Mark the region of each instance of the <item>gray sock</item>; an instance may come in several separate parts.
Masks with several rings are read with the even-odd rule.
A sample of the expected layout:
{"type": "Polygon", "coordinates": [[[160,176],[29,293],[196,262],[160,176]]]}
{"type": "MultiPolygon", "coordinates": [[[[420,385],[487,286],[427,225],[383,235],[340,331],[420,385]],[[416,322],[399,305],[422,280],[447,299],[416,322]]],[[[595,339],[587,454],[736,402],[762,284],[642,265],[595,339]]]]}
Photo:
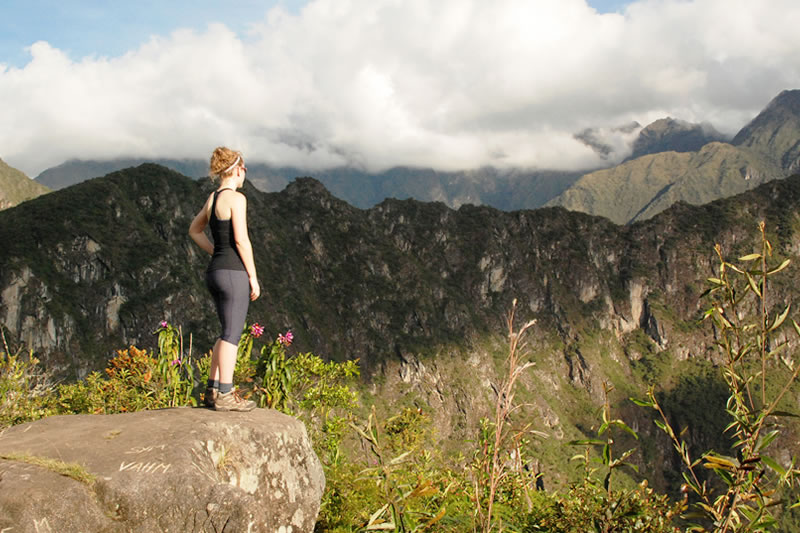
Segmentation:
{"type": "Polygon", "coordinates": [[[219,383],[219,390],[220,394],[226,394],[230,392],[233,388],[233,384],[231,383],[219,383]]]}

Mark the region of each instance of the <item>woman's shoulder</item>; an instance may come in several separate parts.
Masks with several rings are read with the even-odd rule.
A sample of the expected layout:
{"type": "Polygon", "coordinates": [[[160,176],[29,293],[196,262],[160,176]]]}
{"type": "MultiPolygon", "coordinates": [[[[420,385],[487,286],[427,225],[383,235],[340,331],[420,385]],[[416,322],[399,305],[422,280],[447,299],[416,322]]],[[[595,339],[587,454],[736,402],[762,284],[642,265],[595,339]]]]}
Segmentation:
{"type": "Polygon", "coordinates": [[[226,189],[219,194],[217,202],[223,208],[229,207],[235,209],[246,205],[246,199],[245,195],[238,191],[235,191],[231,189],[226,189]]]}
{"type": "Polygon", "coordinates": [[[233,189],[226,188],[218,191],[221,198],[223,195],[228,198],[237,198],[242,199],[246,197],[241,191],[233,189]]]}

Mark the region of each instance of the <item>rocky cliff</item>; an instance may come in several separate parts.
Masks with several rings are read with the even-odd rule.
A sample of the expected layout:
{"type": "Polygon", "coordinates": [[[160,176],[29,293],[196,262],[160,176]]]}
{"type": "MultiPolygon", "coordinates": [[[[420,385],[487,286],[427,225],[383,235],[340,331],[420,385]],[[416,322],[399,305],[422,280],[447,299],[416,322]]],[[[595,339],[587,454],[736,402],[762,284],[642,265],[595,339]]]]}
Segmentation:
{"type": "MultiPolygon", "coordinates": [[[[745,196],[694,208],[681,203],[654,220],[624,228],[605,219],[554,208],[509,213],[468,204],[455,211],[441,204],[388,200],[369,210],[359,210],[333,197],[314,179],[298,179],[281,193],[263,193],[248,187],[250,229],[265,297],[253,304],[249,316],[274,331],[294,328],[300,346],[334,358],[360,358],[368,370],[400,354],[502,330],[502,317],[515,297],[529,316],[539,319],[539,327],[569,340],[588,327],[626,333],[650,324],[654,297],[680,320],[693,320],[698,310],[697,298],[710,271],[713,242],[748,248],[759,216],[781,229],[780,249],[796,250],[794,228],[786,222],[798,208],[798,178],[770,183],[745,196]]],[[[144,165],[55,192],[0,214],[0,241],[5,252],[0,258],[0,319],[9,336],[40,353],[56,370],[82,374],[103,364],[113,349],[132,343],[147,345],[157,322],[165,318],[193,333],[196,346],[208,346],[215,333],[215,317],[202,278],[207,259],[186,235],[188,224],[210,190],[209,182],[195,182],[157,165],[144,165]]]]}
{"type": "MultiPolygon", "coordinates": [[[[535,428],[550,435],[550,453],[565,455],[563,441],[590,434],[592,408],[601,400],[602,382],[615,384],[619,400],[642,394],[649,383],[657,382],[677,405],[720,388],[703,365],[717,360],[712,329],[698,323],[706,304],[700,297],[715,269],[715,242],[733,259],[752,252],[758,241],[757,222],[765,219],[777,258],[795,258],[800,248],[800,176],[770,182],[741,195],[701,206],[679,203],[646,221],[621,227],[604,218],[553,208],[512,212],[468,205],[455,210],[440,203],[389,200],[363,211],[334,198],[316,179],[300,178],[279,193],[264,193],[247,186],[249,224],[264,295],[250,307],[249,319],[264,324],[269,335],[290,328],[297,334],[294,348],[335,359],[358,358],[372,400],[392,407],[409,404],[430,407],[440,437],[458,441],[474,438],[478,420],[493,397],[503,360],[504,316],[516,298],[520,320],[538,319],[529,336],[529,357],[537,365],[520,380],[520,401],[525,401],[535,428]]],[[[0,318],[9,341],[31,347],[54,372],[75,378],[104,365],[113,350],[133,343],[142,347],[155,346],[152,331],[163,318],[192,333],[195,354],[209,348],[218,325],[202,278],[207,259],[185,234],[190,221],[212,187],[150,163],[60,190],[0,213],[0,318]]],[[[798,298],[794,263],[770,291],[775,307],[798,298]]],[[[708,428],[724,418],[724,397],[719,405],[688,414],[693,424],[708,428]]],[[[640,412],[621,412],[646,434],[653,426],[640,412]]],[[[667,446],[649,460],[662,462],[667,446]]],[[[693,442],[706,442],[701,430],[693,442]]]]}
{"type": "Polygon", "coordinates": [[[117,531],[149,533],[157,531],[205,532],[222,531],[301,533],[313,531],[325,483],[324,474],[301,422],[275,411],[260,409],[247,413],[220,413],[203,409],[182,408],[111,415],[83,415],[57,416],[7,429],[0,436],[0,530],[37,533],[48,532],[117,531]]]}

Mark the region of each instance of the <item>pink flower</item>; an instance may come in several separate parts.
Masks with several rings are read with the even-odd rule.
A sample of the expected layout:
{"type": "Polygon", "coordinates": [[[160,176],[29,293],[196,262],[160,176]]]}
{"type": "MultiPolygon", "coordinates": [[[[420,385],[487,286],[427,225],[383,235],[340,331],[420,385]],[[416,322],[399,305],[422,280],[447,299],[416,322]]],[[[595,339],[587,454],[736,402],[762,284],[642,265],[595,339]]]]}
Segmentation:
{"type": "Polygon", "coordinates": [[[182,365],[182,363],[181,359],[176,359],[171,362],[170,366],[182,365]]]}
{"type": "Polygon", "coordinates": [[[162,320],[160,323],[160,327],[163,328],[167,328],[168,324],[169,323],[165,320],[162,320]]]}
{"type": "Polygon", "coordinates": [[[250,329],[250,333],[254,338],[258,338],[262,335],[264,331],[264,327],[257,323],[255,323],[251,325],[250,329]]]}
{"type": "Polygon", "coordinates": [[[277,340],[278,342],[286,347],[290,346],[292,344],[293,338],[293,334],[290,329],[289,331],[287,331],[285,335],[279,334],[277,340]]]}

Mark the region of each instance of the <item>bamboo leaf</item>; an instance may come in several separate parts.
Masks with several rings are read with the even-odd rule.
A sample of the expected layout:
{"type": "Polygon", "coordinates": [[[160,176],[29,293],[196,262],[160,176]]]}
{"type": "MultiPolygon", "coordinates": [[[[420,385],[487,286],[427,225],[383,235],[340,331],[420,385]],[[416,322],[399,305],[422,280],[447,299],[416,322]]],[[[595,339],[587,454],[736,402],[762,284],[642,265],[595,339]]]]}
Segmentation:
{"type": "Polygon", "coordinates": [[[730,487],[735,484],[733,478],[729,472],[725,470],[719,469],[714,469],[715,473],[720,476],[726,484],[730,487]]]}
{"type": "Polygon", "coordinates": [[[390,505],[387,503],[383,505],[383,506],[370,516],[370,518],[368,522],[368,528],[374,524],[383,513],[389,506],[390,505]]]}
{"type": "Polygon", "coordinates": [[[696,494],[700,495],[701,493],[700,489],[689,476],[687,472],[682,472],[682,475],[687,484],[696,494]]]}
{"type": "Polygon", "coordinates": [[[779,464],[773,459],[767,456],[761,456],[761,460],[770,468],[776,472],[781,476],[786,476],[786,470],[779,464]]]}
{"type": "Polygon", "coordinates": [[[411,451],[407,451],[396,457],[390,461],[390,464],[393,465],[397,464],[403,461],[406,457],[412,453],[411,451]]]}
{"type": "Polygon", "coordinates": [[[771,444],[779,434],[779,430],[774,430],[769,433],[763,436],[758,444],[756,448],[756,453],[763,449],[769,446],[770,442],[771,444]]]}
{"type": "Polygon", "coordinates": [[[749,285],[753,292],[757,294],[758,298],[759,297],[763,296],[760,290],[757,286],[757,284],[755,280],[751,275],[749,272],[745,273],[749,285]]]}
{"type": "Polygon", "coordinates": [[[772,331],[778,328],[785,320],[788,314],[790,309],[790,305],[787,305],[785,309],[775,320],[775,321],[768,331],[772,331]]]}
{"type": "Polygon", "coordinates": [[[641,407],[653,407],[654,405],[652,401],[639,400],[635,398],[632,397],[628,399],[633,402],[635,404],[641,407]]]}
{"type": "Polygon", "coordinates": [[[753,253],[741,257],[737,260],[744,262],[745,261],[751,261],[762,258],[761,254],[757,253],[753,253]]]}
{"type": "Polygon", "coordinates": [[[669,436],[672,438],[676,438],[673,431],[671,427],[667,425],[663,422],[659,420],[653,420],[654,424],[667,434],[669,436]]]}
{"type": "Polygon", "coordinates": [[[354,424],[350,423],[351,428],[355,430],[359,435],[367,441],[371,442],[372,440],[371,436],[367,435],[367,433],[363,430],[354,424]]]}
{"type": "Polygon", "coordinates": [[[612,421],[612,424],[627,432],[632,435],[632,436],[638,440],[638,434],[621,420],[617,418],[617,420],[612,421]]]}
{"type": "Polygon", "coordinates": [[[781,271],[785,269],[791,262],[790,258],[783,261],[783,262],[780,266],[775,269],[771,271],[769,271],[767,275],[771,275],[781,271]]]}
{"type": "Polygon", "coordinates": [[[707,468],[715,469],[722,468],[731,470],[735,470],[738,465],[731,458],[727,458],[720,456],[713,455],[709,454],[704,457],[707,462],[703,465],[707,468]]]}

